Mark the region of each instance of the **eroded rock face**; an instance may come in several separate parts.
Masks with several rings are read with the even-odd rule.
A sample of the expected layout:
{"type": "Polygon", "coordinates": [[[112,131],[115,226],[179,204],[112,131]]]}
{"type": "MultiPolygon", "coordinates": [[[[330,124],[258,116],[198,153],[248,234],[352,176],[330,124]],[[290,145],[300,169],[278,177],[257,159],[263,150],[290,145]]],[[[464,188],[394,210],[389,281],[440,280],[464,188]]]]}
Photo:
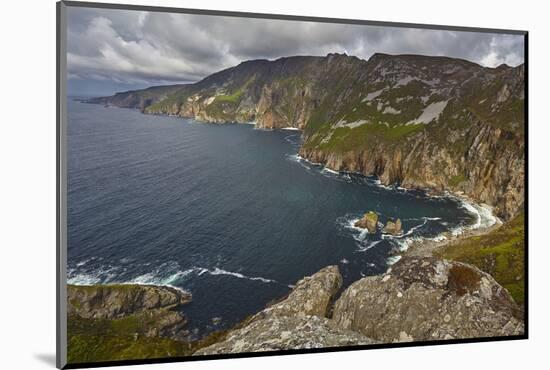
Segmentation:
{"type": "Polygon", "coordinates": [[[333,318],[336,324],[342,328],[360,332],[370,338],[383,342],[422,341],[480,337],[521,335],[524,329],[519,310],[508,292],[503,288],[489,275],[470,265],[431,258],[404,258],[391,268],[386,274],[364,278],[352,284],[335,303],[333,318]]]}
{"type": "Polygon", "coordinates": [[[356,222],[355,222],[354,226],[357,227],[366,229],[371,233],[376,233],[377,230],[378,216],[375,212],[371,211],[367,213],[361,218],[361,219],[356,222]]]}
{"type": "Polygon", "coordinates": [[[200,355],[268,351],[295,349],[324,348],[375,343],[372,340],[359,333],[334,326],[329,319],[316,316],[284,316],[280,317],[272,317],[255,321],[243,328],[232,332],[224,341],[197,351],[194,355],[200,355]]]}
{"type": "Polygon", "coordinates": [[[68,315],[74,314],[84,318],[101,319],[114,319],[144,311],[156,309],[168,309],[191,302],[191,294],[173,288],[161,286],[135,285],[107,285],[85,286],[67,285],[68,305],[68,315]]]}

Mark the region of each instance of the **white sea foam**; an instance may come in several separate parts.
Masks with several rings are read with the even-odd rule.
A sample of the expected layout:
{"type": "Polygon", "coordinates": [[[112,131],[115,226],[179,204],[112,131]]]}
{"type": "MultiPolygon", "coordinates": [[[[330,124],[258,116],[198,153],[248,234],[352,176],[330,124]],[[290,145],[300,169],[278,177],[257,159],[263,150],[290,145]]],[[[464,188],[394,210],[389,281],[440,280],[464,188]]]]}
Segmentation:
{"type": "Polygon", "coordinates": [[[296,131],[300,131],[300,129],[295,127],[284,127],[280,129],[285,130],[289,130],[296,131]]]}
{"type": "Polygon", "coordinates": [[[131,280],[127,283],[140,284],[146,284],[164,286],[174,286],[174,284],[178,282],[178,280],[193,273],[196,269],[192,268],[185,270],[181,271],[177,271],[166,276],[160,276],[158,270],[141,275],[131,280]]]}
{"type": "Polygon", "coordinates": [[[204,268],[195,268],[198,270],[198,274],[199,276],[205,273],[207,273],[211,275],[227,275],[242,279],[246,279],[256,281],[260,281],[266,283],[279,283],[275,280],[269,279],[261,277],[254,277],[246,276],[240,273],[224,270],[217,267],[216,267],[212,270],[204,268]]]}
{"type": "Polygon", "coordinates": [[[77,267],[81,267],[97,259],[96,257],[93,257],[83,260],[76,264],[77,267]]]}
{"type": "Polygon", "coordinates": [[[401,255],[395,255],[397,256],[392,256],[388,257],[387,262],[387,264],[391,266],[392,265],[399,261],[402,257],[401,255]]]}
{"type": "Polygon", "coordinates": [[[321,172],[326,173],[334,174],[335,175],[339,175],[339,172],[329,168],[328,167],[324,167],[321,172]]]}
{"type": "Polygon", "coordinates": [[[292,161],[296,162],[300,162],[302,161],[302,157],[300,155],[296,154],[290,154],[286,155],[286,158],[292,161]]]}
{"type": "Polygon", "coordinates": [[[209,269],[201,267],[193,267],[185,270],[181,270],[176,262],[171,262],[163,264],[157,268],[145,273],[129,279],[120,279],[120,268],[111,266],[99,268],[93,273],[83,272],[77,273],[78,268],[73,269],[69,269],[67,283],[75,285],[83,285],[106,284],[116,283],[117,284],[136,284],[147,285],[168,286],[183,291],[187,291],[180,287],[184,278],[195,273],[197,277],[206,273],[210,275],[223,275],[255,281],[260,281],[266,283],[279,283],[275,280],[269,279],[263,277],[247,276],[240,273],[228,271],[217,267],[213,269],[209,269]]]}
{"type": "Polygon", "coordinates": [[[379,240],[375,241],[369,242],[359,247],[358,247],[357,251],[360,252],[364,252],[374,247],[381,242],[382,242],[382,240],[379,240]]]}
{"type": "Polygon", "coordinates": [[[67,283],[75,285],[89,285],[102,283],[103,284],[114,282],[118,272],[119,268],[111,266],[105,266],[97,269],[93,273],[87,272],[77,272],[78,268],[69,269],[67,273],[67,283]]]}
{"type": "Polygon", "coordinates": [[[382,184],[380,180],[378,179],[377,179],[373,181],[374,185],[375,185],[381,188],[388,190],[392,190],[395,189],[391,186],[386,185],[382,184]]]}
{"type": "Polygon", "coordinates": [[[501,223],[501,220],[492,213],[492,207],[485,204],[476,204],[462,197],[460,197],[450,194],[446,194],[447,197],[457,200],[460,206],[465,209],[476,218],[475,222],[470,225],[461,225],[456,227],[451,230],[451,234],[454,236],[458,236],[469,230],[473,230],[481,228],[488,228],[501,223]]]}

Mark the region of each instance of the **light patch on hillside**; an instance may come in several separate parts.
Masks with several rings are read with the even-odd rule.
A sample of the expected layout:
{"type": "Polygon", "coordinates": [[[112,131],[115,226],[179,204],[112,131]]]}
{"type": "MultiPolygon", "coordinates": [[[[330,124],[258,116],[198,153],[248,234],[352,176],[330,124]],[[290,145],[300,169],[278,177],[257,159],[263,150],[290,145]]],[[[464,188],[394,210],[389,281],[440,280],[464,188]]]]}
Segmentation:
{"type": "Polygon", "coordinates": [[[355,128],[367,123],[368,123],[368,121],[363,119],[351,122],[348,123],[348,122],[342,119],[341,119],[332,127],[337,128],[341,128],[346,127],[351,128],[355,128]]]}
{"type": "Polygon", "coordinates": [[[383,112],[381,113],[388,114],[400,114],[401,112],[401,111],[394,108],[390,106],[386,106],[383,112]]]}
{"type": "Polygon", "coordinates": [[[382,89],[374,92],[372,92],[366,95],[366,97],[361,100],[362,103],[368,101],[370,101],[376,98],[380,95],[382,94],[382,92],[386,89],[382,89]]]}
{"type": "Polygon", "coordinates": [[[398,80],[396,85],[395,86],[395,87],[404,86],[411,82],[415,80],[418,80],[418,78],[411,76],[406,76],[398,80]]]}
{"type": "Polygon", "coordinates": [[[434,120],[434,119],[438,119],[440,115],[444,110],[447,105],[448,100],[444,100],[446,101],[435,102],[427,106],[422,113],[418,118],[410,121],[406,124],[418,124],[420,123],[427,124],[434,120]]]}

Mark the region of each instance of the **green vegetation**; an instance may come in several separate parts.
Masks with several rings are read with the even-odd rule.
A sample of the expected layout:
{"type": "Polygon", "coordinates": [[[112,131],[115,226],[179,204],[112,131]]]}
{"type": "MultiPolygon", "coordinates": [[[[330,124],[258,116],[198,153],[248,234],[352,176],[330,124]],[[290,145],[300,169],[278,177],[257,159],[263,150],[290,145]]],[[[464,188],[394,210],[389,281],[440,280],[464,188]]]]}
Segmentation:
{"type": "Polygon", "coordinates": [[[364,215],[364,218],[368,220],[373,222],[377,222],[378,220],[378,216],[375,212],[371,211],[370,211],[364,215]]]}
{"type": "Polygon", "coordinates": [[[68,363],[74,363],[108,361],[130,359],[147,359],[171,356],[183,356],[191,354],[191,344],[166,338],[145,336],[145,331],[148,326],[148,322],[156,318],[144,315],[133,315],[114,320],[100,319],[86,319],[73,315],[68,317],[68,363]]]}
{"type": "Polygon", "coordinates": [[[435,254],[440,257],[447,259],[460,261],[474,265],[493,276],[497,282],[507,289],[518,304],[523,303],[525,298],[524,255],[525,251],[524,238],[524,214],[522,213],[511,221],[490,233],[480,236],[473,236],[446,246],[435,254]]]}
{"type": "Polygon", "coordinates": [[[71,335],[68,339],[68,363],[73,364],[87,362],[94,362],[136,359],[149,359],[176,356],[184,356],[192,354],[187,347],[186,343],[164,338],[155,338],[131,336],[82,335],[71,335]]]}
{"type": "Polygon", "coordinates": [[[229,95],[217,95],[213,103],[213,104],[217,102],[221,103],[226,102],[235,104],[239,102],[241,99],[244,92],[244,88],[243,90],[242,88],[229,95]]]}
{"type": "Polygon", "coordinates": [[[370,144],[380,143],[380,141],[390,144],[401,138],[407,136],[424,128],[424,124],[404,125],[389,127],[383,124],[378,124],[366,123],[358,127],[353,128],[345,127],[341,127],[334,129],[330,135],[330,126],[319,131],[319,135],[313,139],[306,142],[303,147],[310,148],[318,148],[324,150],[339,152],[344,152],[367,147],[370,144]],[[331,139],[323,141],[323,138],[328,136],[329,134],[331,139]]]}
{"type": "Polygon", "coordinates": [[[461,174],[456,175],[451,177],[448,182],[448,183],[451,187],[455,187],[461,183],[467,180],[467,179],[465,175],[461,173],[461,174]]]}

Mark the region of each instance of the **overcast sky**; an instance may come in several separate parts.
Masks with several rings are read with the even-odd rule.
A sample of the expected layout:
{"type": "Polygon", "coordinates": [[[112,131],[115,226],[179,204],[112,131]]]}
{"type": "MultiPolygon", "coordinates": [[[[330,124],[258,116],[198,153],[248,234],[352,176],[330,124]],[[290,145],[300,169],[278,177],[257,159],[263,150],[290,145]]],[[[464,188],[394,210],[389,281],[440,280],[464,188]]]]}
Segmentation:
{"type": "Polygon", "coordinates": [[[388,27],[274,20],[117,10],[76,8],[68,7],[68,82],[70,95],[106,95],[119,91],[163,84],[194,82],[212,73],[235,65],[244,60],[263,58],[274,59],[284,56],[299,55],[325,55],[332,52],[345,53],[367,59],[375,52],[394,54],[411,53],[429,55],[440,55],[463,58],[487,66],[494,67],[504,63],[513,66],[523,63],[523,36],[388,27]]]}

